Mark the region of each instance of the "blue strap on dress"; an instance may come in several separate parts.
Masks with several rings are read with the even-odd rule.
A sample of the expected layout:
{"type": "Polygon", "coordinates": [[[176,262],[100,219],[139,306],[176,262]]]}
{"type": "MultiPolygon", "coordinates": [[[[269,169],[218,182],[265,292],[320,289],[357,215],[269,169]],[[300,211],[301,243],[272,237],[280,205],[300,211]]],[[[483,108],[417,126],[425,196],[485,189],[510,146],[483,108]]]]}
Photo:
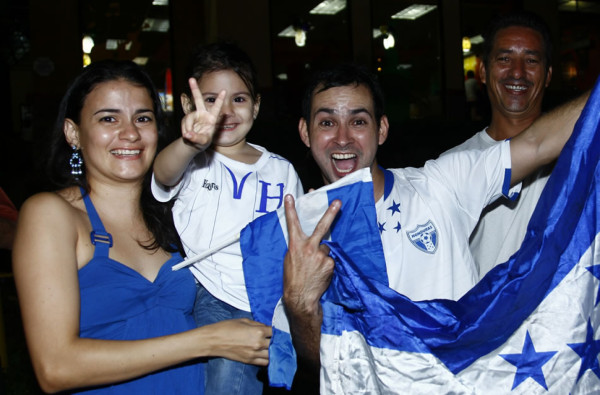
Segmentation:
{"type": "MultiPolygon", "coordinates": [[[[149,280],[131,268],[110,258],[109,251],[113,244],[112,236],[105,229],[92,203],[90,196],[82,190],[82,195],[93,230],[90,236],[95,248],[94,257],[78,272],[81,298],[80,337],[113,340],[135,340],[162,336],[182,332],[196,327],[192,314],[196,291],[195,281],[189,270],[172,271],[170,267],[183,259],[178,253],[173,253],[171,258],[163,264],[154,282],[149,280]]],[[[204,364],[193,361],[122,383],[83,390],[77,393],[122,394],[204,394],[204,364]]]]}

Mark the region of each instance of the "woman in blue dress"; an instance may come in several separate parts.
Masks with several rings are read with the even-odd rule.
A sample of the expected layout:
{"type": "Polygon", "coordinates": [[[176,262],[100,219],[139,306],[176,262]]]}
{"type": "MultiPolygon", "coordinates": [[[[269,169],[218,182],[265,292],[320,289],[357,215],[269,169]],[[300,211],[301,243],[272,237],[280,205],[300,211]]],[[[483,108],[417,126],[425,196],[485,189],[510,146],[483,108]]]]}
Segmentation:
{"type": "MultiPolygon", "coordinates": [[[[103,61],[87,66],[73,82],[61,102],[49,158],[52,178],[61,189],[32,196],[22,205],[14,248],[14,272],[28,345],[36,375],[42,389],[48,392],[65,391],[118,394],[201,394],[204,388],[202,357],[217,356],[258,365],[267,365],[270,328],[248,319],[231,320],[196,328],[191,314],[196,291],[194,280],[189,270],[172,271],[170,266],[181,260],[179,239],[173,225],[170,210],[153,199],[149,189],[149,173],[159,142],[165,131],[160,100],[148,75],[133,62],[103,61]]],[[[210,111],[199,112],[196,128],[214,127],[219,109],[216,104],[210,111]]]]}

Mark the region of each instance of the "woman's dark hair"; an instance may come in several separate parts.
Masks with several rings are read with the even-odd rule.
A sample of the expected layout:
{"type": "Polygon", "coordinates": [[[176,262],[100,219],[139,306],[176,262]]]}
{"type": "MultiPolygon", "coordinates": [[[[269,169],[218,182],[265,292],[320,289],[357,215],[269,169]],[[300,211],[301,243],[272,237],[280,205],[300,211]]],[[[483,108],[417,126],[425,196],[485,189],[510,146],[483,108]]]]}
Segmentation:
{"type": "MultiPolygon", "coordinates": [[[[231,70],[238,74],[248,89],[253,100],[256,101],[258,97],[257,86],[257,76],[255,68],[249,56],[234,43],[224,41],[198,46],[191,54],[188,64],[187,76],[200,80],[203,75],[207,73],[225,70],[231,70]]],[[[185,93],[192,98],[188,85],[185,83],[185,93]]]]}
{"type": "Polygon", "coordinates": [[[315,94],[337,87],[364,85],[370,92],[372,97],[374,111],[374,115],[379,128],[381,119],[384,114],[384,109],[385,103],[382,89],[375,75],[368,71],[365,67],[351,63],[344,63],[331,68],[321,70],[312,75],[304,91],[302,102],[302,116],[310,126],[312,101],[315,94]]]}
{"type": "MultiPolygon", "coordinates": [[[[69,161],[73,150],[65,139],[63,129],[65,120],[70,119],[78,125],[80,121],[80,115],[86,99],[90,92],[100,84],[111,81],[124,80],[146,89],[153,103],[158,133],[158,148],[165,146],[168,140],[165,116],[159,96],[149,75],[139,66],[131,61],[104,60],[90,64],[72,81],[61,101],[52,133],[50,137],[48,161],[46,166],[50,180],[57,188],[65,188],[71,186],[78,186],[90,193],[90,186],[85,175],[85,162],[83,166],[83,176],[72,176],[69,161]]],[[[140,203],[145,223],[155,239],[147,243],[140,241],[140,245],[147,249],[152,250],[160,248],[171,252],[178,251],[182,252],[181,242],[173,224],[171,205],[161,203],[155,200],[150,189],[151,171],[146,174],[143,184],[140,203]]]]}

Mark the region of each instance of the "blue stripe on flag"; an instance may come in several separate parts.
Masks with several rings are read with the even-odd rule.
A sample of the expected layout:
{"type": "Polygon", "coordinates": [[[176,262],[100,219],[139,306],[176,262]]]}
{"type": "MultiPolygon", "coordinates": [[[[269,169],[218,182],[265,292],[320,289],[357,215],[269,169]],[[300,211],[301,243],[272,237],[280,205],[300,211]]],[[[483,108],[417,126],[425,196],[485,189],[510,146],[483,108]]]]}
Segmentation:
{"type": "MultiPolygon", "coordinates": [[[[378,233],[372,183],[367,168],[347,176],[333,184],[298,198],[296,202],[296,208],[300,218],[309,214],[312,228],[304,231],[310,235],[316,224],[331,202],[336,199],[342,200],[342,207],[331,229],[331,239],[343,245],[347,254],[356,260],[366,275],[387,284],[387,274],[381,240],[378,233]],[[374,250],[368,255],[363,254],[367,249],[374,250]],[[369,181],[355,182],[366,178],[369,181]]],[[[275,307],[282,294],[283,261],[287,248],[287,235],[283,207],[277,210],[260,217],[248,224],[242,231],[240,237],[245,280],[251,307],[255,320],[270,325],[275,307]]]]}
{"type": "Polygon", "coordinates": [[[291,390],[293,378],[297,368],[296,355],[292,342],[290,333],[282,330],[274,326],[272,334],[271,344],[269,348],[269,358],[270,362],[268,368],[269,385],[273,387],[284,387],[291,390]]]}
{"type": "Polygon", "coordinates": [[[286,238],[279,222],[277,211],[266,214],[248,224],[242,231],[240,235],[240,242],[243,258],[245,282],[253,318],[257,321],[270,326],[274,309],[282,294],[283,286],[282,282],[283,276],[283,261],[287,248],[286,238]]]}
{"type": "MultiPolygon", "coordinates": [[[[333,227],[329,244],[337,264],[331,285],[322,299],[324,319],[322,330],[325,339],[358,331],[370,347],[435,356],[423,365],[439,362],[450,376],[447,391],[470,388],[469,379],[487,383],[482,387],[492,390],[495,381],[504,382],[499,372],[491,369],[490,379],[486,381],[486,367],[471,375],[465,372],[479,360],[502,364],[502,370],[514,376],[513,389],[530,376],[534,384],[555,392],[569,392],[588,369],[600,378],[598,358],[600,343],[592,338],[600,322],[588,295],[595,302],[600,295],[597,282],[600,272],[594,261],[577,277],[588,276],[583,288],[572,294],[582,298],[568,307],[582,313],[565,333],[586,337],[584,344],[564,338],[554,351],[535,352],[540,346],[539,332],[553,334],[562,318],[547,313],[535,315],[558,287],[568,300],[571,293],[562,287],[593,242],[600,228],[596,177],[600,153],[600,136],[597,132],[600,118],[600,89],[598,83],[565,147],[530,222],[523,246],[509,261],[496,267],[459,301],[439,300],[415,302],[389,289],[381,244],[378,232],[371,183],[332,185],[298,199],[297,206],[299,217],[320,218],[330,201],[337,197],[343,201],[342,212],[333,227]],[[568,356],[561,366],[570,370],[547,381],[539,365],[518,366],[515,355],[533,355],[556,359],[555,353],[568,356]],[[507,353],[504,346],[527,328],[522,354],[507,353]],[[318,213],[311,206],[325,191],[328,195],[318,213]],[[485,359],[501,349],[505,350],[494,359],[485,359]],[[577,374],[572,372],[576,364],[581,366],[577,374]],[[543,329],[531,332],[534,324],[543,329]],[[309,207],[308,214],[303,213],[304,207],[309,207]]],[[[285,242],[286,232],[279,224],[283,215],[281,210],[259,218],[242,231],[241,239],[247,288],[255,319],[270,324],[275,306],[282,293],[282,263],[286,248],[285,242]]],[[[289,388],[295,367],[295,358],[288,333],[276,329],[271,348],[269,372],[276,378],[274,382],[289,388]]],[[[352,360],[349,367],[334,356],[330,365],[324,364],[325,376],[365,382],[372,380],[352,371],[363,364],[352,360]]],[[[399,374],[390,380],[392,386],[408,380],[413,385],[416,376],[427,380],[435,377],[413,375],[403,363],[388,369],[385,374],[399,374]]],[[[384,360],[373,364],[378,369],[394,362],[384,360]]],[[[375,383],[381,371],[375,370],[375,383]]],[[[339,181],[350,181],[351,175],[339,181]]],[[[330,355],[322,355],[322,360],[327,360],[330,355]]],[[[445,386],[443,379],[438,385],[445,386]]],[[[332,388],[321,388],[326,392],[332,388]]]]}
{"type": "Polygon", "coordinates": [[[377,220],[372,183],[356,183],[328,190],[328,205],[336,199],[343,201],[340,212],[331,228],[331,240],[343,246],[346,254],[354,259],[364,275],[388,285],[388,280],[381,238],[377,229],[377,220]],[[370,254],[364,254],[367,250],[370,254]]]}
{"type": "MultiPolygon", "coordinates": [[[[364,277],[354,261],[335,243],[329,244],[337,264],[331,285],[325,295],[323,305],[324,321],[322,334],[339,335],[354,331],[361,333],[368,345],[379,348],[420,353],[430,353],[436,357],[454,374],[460,373],[480,358],[502,346],[527,321],[541,324],[551,332],[562,318],[545,315],[535,316],[535,311],[581,260],[600,230],[597,183],[600,154],[600,88],[598,83],[575,127],[573,134],[563,151],[549,180],[530,222],[522,248],[505,263],[496,267],[459,301],[439,300],[415,302],[393,291],[385,285],[364,277]]],[[[590,292],[597,301],[598,284],[594,281],[591,289],[584,289],[582,300],[572,301],[572,308],[578,308],[586,314],[568,334],[579,332],[589,319],[587,344],[565,340],[558,347],[565,347],[566,343],[579,355],[571,363],[581,365],[577,380],[590,368],[600,378],[598,356],[600,341],[593,340],[593,334],[600,323],[593,304],[587,302],[590,292]]],[[[327,377],[352,377],[352,369],[363,365],[353,360],[353,366],[344,365],[334,358],[335,364],[325,367],[327,377]]],[[[525,374],[526,368],[519,366],[513,385],[513,389],[529,376],[545,389],[543,372],[525,374]]],[[[529,351],[532,355],[554,355],[555,351],[535,354],[528,331],[529,351]]],[[[590,265],[587,271],[600,279],[600,269],[590,265]]],[[[405,372],[399,371],[395,383],[407,380],[405,372]]],[[[563,383],[562,390],[574,388],[575,383],[563,383]]],[[[493,383],[498,371],[491,371],[489,383],[493,383]]],[[[472,377],[481,381],[483,372],[472,377]]],[[[509,355],[502,354],[506,361],[512,360],[509,355]]],[[[459,385],[467,385],[463,377],[459,385]]]]}
{"type": "MultiPolygon", "coordinates": [[[[305,233],[310,234],[319,219],[333,200],[338,199],[342,200],[342,207],[331,229],[330,239],[344,245],[346,253],[358,262],[364,275],[369,276],[387,285],[387,274],[381,240],[378,233],[372,182],[369,169],[362,169],[334,183],[296,199],[296,207],[299,217],[308,219],[305,233]],[[367,250],[373,251],[366,255],[367,250]]],[[[274,309],[282,295],[283,261],[287,247],[287,230],[282,206],[278,211],[259,217],[242,230],[240,238],[246,287],[254,319],[268,325],[272,322],[274,309]]],[[[290,353],[291,343],[288,333],[279,332],[273,337],[270,352],[269,378],[272,386],[290,386],[295,370],[295,354],[290,353]]]]}

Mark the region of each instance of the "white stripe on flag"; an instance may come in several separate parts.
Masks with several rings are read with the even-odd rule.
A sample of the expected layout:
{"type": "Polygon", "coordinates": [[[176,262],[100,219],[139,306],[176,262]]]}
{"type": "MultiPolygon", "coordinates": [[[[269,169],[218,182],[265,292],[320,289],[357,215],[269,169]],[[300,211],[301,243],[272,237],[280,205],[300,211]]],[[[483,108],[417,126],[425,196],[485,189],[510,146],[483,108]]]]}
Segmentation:
{"type": "MultiPolygon", "coordinates": [[[[593,393],[600,390],[598,377],[588,369],[577,382],[581,359],[568,344],[584,343],[587,335],[587,319],[593,311],[592,321],[598,322],[598,312],[594,309],[599,280],[587,269],[600,259],[599,234],[590,248],[562,282],[545,298],[543,302],[510,338],[507,342],[492,352],[480,358],[466,369],[455,375],[438,359],[430,353],[400,351],[388,348],[371,347],[359,331],[343,332],[341,336],[323,334],[321,344],[321,386],[327,394],[349,394],[353,393],[394,394],[402,393],[419,394],[446,393],[469,394],[507,393],[516,394],[542,394],[593,393]],[[513,389],[517,367],[499,355],[522,354],[527,333],[530,337],[536,353],[551,352],[556,353],[541,366],[547,390],[531,377],[527,377],[513,389]]],[[[397,317],[383,317],[391,326],[397,317]]]]}
{"type": "Polygon", "coordinates": [[[600,340],[596,340],[600,327],[600,316],[598,311],[600,268],[599,254],[600,206],[600,80],[591,95],[561,155],[532,216],[523,245],[507,262],[494,268],[459,301],[439,300],[414,302],[362,274],[361,269],[336,246],[331,245],[336,265],[331,286],[322,299],[323,310],[321,391],[328,394],[369,393],[378,394],[479,393],[560,394],[585,394],[600,393],[600,340]]]}

